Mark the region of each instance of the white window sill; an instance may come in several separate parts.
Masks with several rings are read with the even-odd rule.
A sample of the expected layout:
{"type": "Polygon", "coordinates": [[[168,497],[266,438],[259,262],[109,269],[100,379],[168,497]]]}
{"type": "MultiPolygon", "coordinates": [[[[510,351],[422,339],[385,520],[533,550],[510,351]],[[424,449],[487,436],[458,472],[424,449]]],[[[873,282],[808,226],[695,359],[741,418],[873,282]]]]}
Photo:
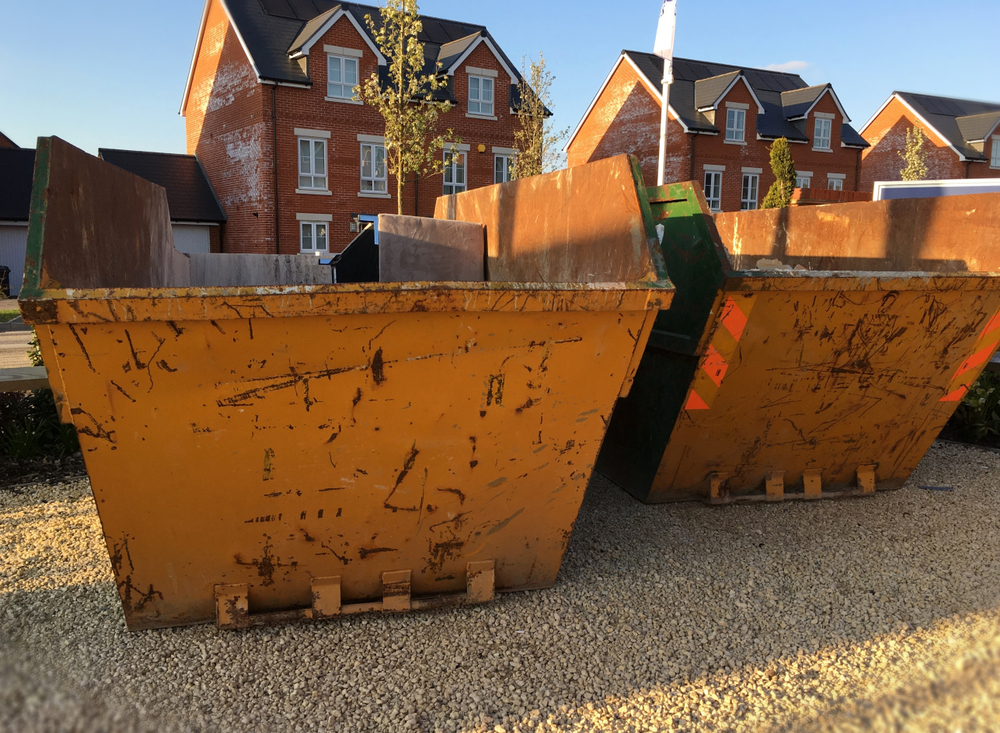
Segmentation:
{"type": "Polygon", "coordinates": [[[300,255],[315,256],[317,257],[327,255],[329,254],[328,250],[300,250],[300,255]]]}
{"type": "Polygon", "coordinates": [[[815,146],[812,150],[815,152],[833,153],[833,150],[830,148],[817,148],[815,146]]]}
{"type": "Polygon", "coordinates": [[[294,193],[298,194],[313,195],[317,195],[332,196],[332,191],[325,189],[296,189],[294,193]]]}
{"type": "Polygon", "coordinates": [[[391,199],[392,197],[389,193],[372,192],[360,192],[356,195],[361,198],[368,198],[391,199]]]}
{"type": "Polygon", "coordinates": [[[498,117],[491,115],[486,115],[466,112],[466,116],[467,118],[497,121],[498,117]]]}
{"type": "Polygon", "coordinates": [[[990,169],[995,170],[1000,170],[1000,165],[992,165],[991,163],[990,168],[990,169]]]}
{"type": "Polygon", "coordinates": [[[723,141],[727,144],[746,146],[748,142],[744,141],[730,140],[727,139],[723,141]]]}
{"type": "Polygon", "coordinates": [[[346,98],[334,97],[325,97],[325,101],[357,105],[363,105],[363,101],[346,98]]]}

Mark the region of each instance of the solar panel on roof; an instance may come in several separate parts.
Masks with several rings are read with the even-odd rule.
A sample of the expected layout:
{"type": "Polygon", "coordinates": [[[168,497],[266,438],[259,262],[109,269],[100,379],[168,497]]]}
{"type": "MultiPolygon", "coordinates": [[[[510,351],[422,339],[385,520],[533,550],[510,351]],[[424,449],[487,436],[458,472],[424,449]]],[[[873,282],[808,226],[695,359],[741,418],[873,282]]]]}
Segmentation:
{"type": "Polygon", "coordinates": [[[932,97],[924,97],[919,100],[930,114],[937,114],[951,116],[962,116],[964,112],[963,108],[951,100],[932,97]]]}
{"type": "Polygon", "coordinates": [[[260,0],[261,3],[266,13],[273,16],[289,18],[298,18],[286,0],[260,0]]]}
{"type": "Polygon", "coordinates": [[[427,39],[435,43],[442,44],[450,42],[454,39],[441,22],[431,19],[422,19],[423,32],[427,39]]]}

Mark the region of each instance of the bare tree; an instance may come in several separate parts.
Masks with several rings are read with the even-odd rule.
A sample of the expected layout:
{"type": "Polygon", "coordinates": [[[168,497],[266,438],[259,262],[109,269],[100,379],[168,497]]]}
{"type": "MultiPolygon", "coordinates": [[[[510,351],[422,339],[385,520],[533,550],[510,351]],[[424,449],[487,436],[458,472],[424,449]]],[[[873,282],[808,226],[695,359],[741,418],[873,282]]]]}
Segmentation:
{"type": "Polygon", "coordinates": [[[521,79],[518,85],[519,104],[515,112],[517,119],[514,133],[516,150],[511,178],[518,179],[540,174],[562,167],[561,142],[568,136],[569,129],[553,130],[551,123],[552,107],[550,94],[554,77],[547,71],[545,58],[540,52],[538,61],[531,60],[526,69],[524,58],[522,62],[521,79]]]}
{"type": "MultiPolygon", "coordinates": [[[[424,44],[417,38],[423,29],[416,0],[388,0],[380,10],[380,23],[367,14],[365,21],[388,65],[388,74],[381,80],[377,72],[355,88],[355,94],[367,104],[377,109],[385,121],[385,158],[382,164],[397,180],[397,212],[403,214],[403,190],[408,174],[423,176],[442,172],[443,156],[439,154],[447,145],[460,143],[449,129],[445,134],[435,135],[439,116],[452,108],[451,102],[435,100],[435,92],[447,86],[447,79],[440,75],[440,64],[430,73],[425,67],[424,44]]],[[[377,167],[381,161],[373,160],[372,165],[377,167]]]]}

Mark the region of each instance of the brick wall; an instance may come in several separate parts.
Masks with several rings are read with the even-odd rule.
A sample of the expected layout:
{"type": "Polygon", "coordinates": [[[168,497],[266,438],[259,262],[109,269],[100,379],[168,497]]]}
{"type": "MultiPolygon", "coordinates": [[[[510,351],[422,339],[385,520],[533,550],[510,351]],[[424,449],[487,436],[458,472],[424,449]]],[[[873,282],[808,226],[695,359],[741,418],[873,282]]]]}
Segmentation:
{"type": "MultiPolygon", "coordinates": [[[[622,154],[635,155],[639,160],[645,181],[650,185],[656,185],[661,109],[658,98],[650,89],[645,80],[627,60],[622,60],[617,66],[601,97],[581,125],[567,151],[567,165],[571,167],[622,154]]],[[[668,121],[668,147],[665,171],[667,181],[689,180],[691,176],[690,159],[691,136],[685,135],[682,127],[672,115],[668,121]]]]}
{"type": "MultiPolygon", "coordinates": [[[[341,18],[311,48],[308,59],[312,88],[257,85],[252,69],[218,5],[213,2],[200,53],[187,114],[188,150],[199,155],[229,218],[223,234],[224,252],[274,252],[271,98],[275,97],[280,252],[299,253],[299,214],[330,215],[329,251],[338,252],[356,235],[350,232],[351,214],[397,213],[396,180],[389,175],[387,199],[360,195],[360,144],[357,134],[383,135],[384,123],[377,111],[365,105],[327,100],[327,55],[324,45],[360,50],[359,79],[367,79],[377,68],[377,59],[368,44],[347,18],[341,18]],[[328,132],[327,147],[328,194],[298,193],[298,129],[328,132]]],[[[494,148],[513,148],[515,118],[509,111],[510,78],[485,44],[479,45],[453,76],[457,107],[439,119],[439,131],[454,130],[454,138],[471,147],[467,155],[467,184],[471,188],[494,183],[494,148]],[[467,117],[468,66],[498,71],[494,92],[495,121],[467,117]]],[[[432,216],[436,198],[443,193],[441,174],[404,182],[403,213],[432,216]]]]}
{"type": "MultiPolygon", "coordinates": [[[[894,96],[883,110],[867,126],[861,135],[872,145],[862,154],[861,189],[871,192],[875,181],[902,181],[900,173],[906,164],[898,154],[905,149],[907,131],[913,127],[920,128],[929,139],[924,148],[927,152],[926,164],[928,169],[927,179],[1000,178],[1000,169],[992,169],[987,162],[961,162],[958,155],[936,131],[920,122],[910,109],[894,96]]],[[[987,142],[987,156],[991,150],[987,142]]]]}
{"type": "Polygon", "coordinates": [[[273,173],[270,122],[270,88],[257,83],[256,75],[219,1],[213,0],[210,6],[185,110],[188,153],[199,157],[228,218],[221,244],[223,252],[274,253],[273,173]]]}
{"type": "MultiPolygon", "coordinates": [[[[665,176],[667,181],[693,180],[700,185],[704,183],[705,166],[723,166],[721,208],[725,211],[740,210],[744,168],[760,169],[758,202],[762,201],[775,179],[770,170],[770,141],[756,140],[756,105],[746,84],[741,79],[718,104],[718,126],[724,130],[719,135],[687,134],[671,114],[668,129],[668,144],[665,176]],[[727,102],[748,105],[745,129],[745,145],[726,142],[724,132],[727,102]]],[[[567,152],[568,165],[573,166],[624,153],[639,157],[646,185],[655,185],[659,141],[660,105],[644,78],[624,59],[616,68],[590,113],[582,123],[567,152]]],[[[834,114],[830,152],[814,150],[812,144],[791,143],[791,149],[797,170],[812,172],[812,187],[827,188],[827,174],[844,174],[843,189],[850,191],[856,190],[858,171],[858,150],[840,146],[841,117],[832,96],[827,93],[816,106],[807,122],[808,134],[812,136],[815,112],[834,114]]]]}

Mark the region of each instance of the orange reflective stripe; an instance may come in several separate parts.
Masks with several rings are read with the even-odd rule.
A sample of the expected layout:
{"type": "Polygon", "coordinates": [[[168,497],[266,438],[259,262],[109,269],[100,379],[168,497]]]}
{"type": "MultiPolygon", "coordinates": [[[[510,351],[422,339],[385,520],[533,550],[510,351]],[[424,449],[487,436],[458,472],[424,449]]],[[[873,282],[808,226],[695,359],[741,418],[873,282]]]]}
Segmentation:
{"type": "Polygon", "coordinates": [[[943,402],[951,402],[960,401],[970,389],[976,375],[972,372],[988,362],[997,347],[997,343],[1000,339],[1000,310],[990,318],[979,335],[974,346],[975,351],[959,365],[947,388],[947,394],[938,401],[943,402]]]}
{"type": "Polygon", "coordinates": [[[728,363],[715,347],[711,343],[708,348],[708,352],[704,361],[702,368],[717,387],[720,386],[728,369],[728,363]]]}
{"type": "Polygon", "coordinates": [[[956,378],[968,371],[988,361],[996,347],[996,344],[992,344],[980,350],[963,362],[955,376],[956,378]]]}
{"type": "Polygon", "coordinates": [[[709,405],[699,396],[697,392],[692,389],[685,407],[686,410],[705,410],[710,409],[709,405]]]}
{"type": "Polygon", "coordinates": [[[967,385],[963,385],[939,400],[941,402],[957,402],[963,399],[969,388],[967,385]]]}
{"type": "Polygon", "coordinates": [[[748,322],[748,316],[755,302],[754,298],[743,297],[738,300],[728,295],[723,305],[711,340],[694,376],[690,396],[685,406],[686,410],[705,410],[710,408],[728,371],[731,361],[738,355],[738,345],[748,322]]]}
{"type": "Polygon", "coordinates": [[[733,298],[729,297],[724,305],[722,315],[720,319],[722,324],[737,341],[740,339],[747,323],[748,319],[747,314],[744,314],[733,298]]]}

